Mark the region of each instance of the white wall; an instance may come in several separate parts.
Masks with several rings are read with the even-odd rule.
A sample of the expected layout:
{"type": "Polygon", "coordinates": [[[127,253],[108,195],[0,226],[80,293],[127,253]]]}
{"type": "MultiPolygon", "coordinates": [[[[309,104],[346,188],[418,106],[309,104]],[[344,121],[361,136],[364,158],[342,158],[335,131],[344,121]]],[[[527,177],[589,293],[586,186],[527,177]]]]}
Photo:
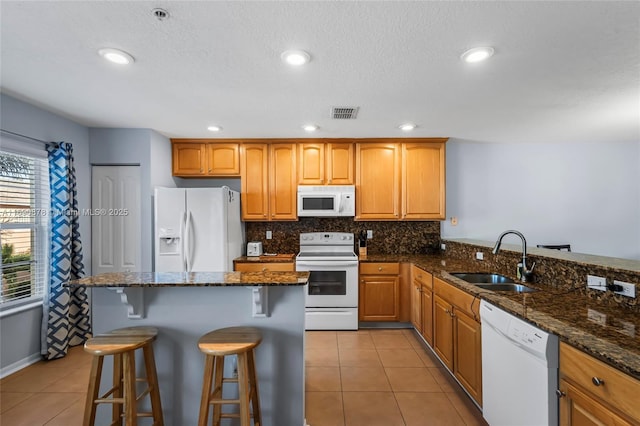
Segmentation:
{"type": "MultiPolygon", "coordinates": [[[[32,105],[0,93],[0,123],[2,129],[19,134],[44,141],[68,142],[73,144],[77,184],[79,210],[90,208],[89,129],[86,127],[32,105]]],[[[40,330],[42,315],[42,306],[10,315],[0,319],[0,367],[4,373],[37,357],[40,351],[40,330]]],[[[90,218],[80,216],[80,231],[83,249],[85,271],[86,275],[91,275],[91,245],[90,218]]]]}
{"type": "Polygon", "coordinates": [[[640,260],[640,141],[633,143],[614,143],[555,144],[544,143],[516,144],[483,143],[451,139],[447,144],[447,219],[442,226],[442,238],[469,238],[494,241],[504,229],[517,229],[524,233],[529,245],[570,243],[573,251],[577,252],[640,260]],[[458,217],[458,225],[452,227],[450,217],[458,217]]]}

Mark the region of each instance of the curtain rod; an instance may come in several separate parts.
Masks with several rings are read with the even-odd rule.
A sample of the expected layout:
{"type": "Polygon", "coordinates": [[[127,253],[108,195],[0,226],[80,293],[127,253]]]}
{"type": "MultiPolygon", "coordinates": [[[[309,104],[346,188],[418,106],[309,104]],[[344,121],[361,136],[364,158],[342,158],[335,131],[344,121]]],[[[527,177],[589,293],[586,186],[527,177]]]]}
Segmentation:
{"type": "Polygon", "coordinates": [[[42,144],[46,145],[50,143],[42,140],[27,136],[17,133],[3,129],[0,129],[0,132],[23,138],[28,140],[29,142],[42,144]]]}

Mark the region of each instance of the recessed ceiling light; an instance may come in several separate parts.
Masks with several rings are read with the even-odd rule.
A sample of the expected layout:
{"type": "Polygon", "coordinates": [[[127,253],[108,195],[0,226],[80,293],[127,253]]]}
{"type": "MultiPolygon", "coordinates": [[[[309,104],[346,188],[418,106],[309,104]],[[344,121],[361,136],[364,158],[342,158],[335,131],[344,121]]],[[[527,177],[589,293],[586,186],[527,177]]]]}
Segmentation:
{"type": "Polygon", "coordinates": [[[222,130],[222,127],[216,125],[212,125],[207,127],[208,130],[213,132],[217,132],[222,130]]]}
{"type": "Polygon", "coordinates": [[[121,65],[126,65],[134,62],[134,58],[129,54],[121,50],[112,48],[104,48],[97,51],[102,57],[111,62],[121,65]]]}
{"type": "Polygon", "coordinates": [[[315,132],[319,128],[317,125],[313,124],[307,124],[302,126],[302,128],[307,132],[315,132]]]}
{"type": "Polygon", "coordinates": [[[487,59],[491,57],[494,53],[494,49],[491,47],[477,47],[468,50],[461,55],[461,59],[469,63],[473,63],[482,61],[487,59]]]}
{"type": "Polygon", "coordinates": [[[411,131],[417,127],[415,124],[411,123],[405,123],[398,126],[401,130],[406,132],[411,131]]]}
{"type": "Polygon", "coordinates": [[[286,63],[293,66],[300,66],[305,64],[309,62],[311,58],[309,54],[302,50],[287,50],[281,54],[281,59],[286,63]]]}

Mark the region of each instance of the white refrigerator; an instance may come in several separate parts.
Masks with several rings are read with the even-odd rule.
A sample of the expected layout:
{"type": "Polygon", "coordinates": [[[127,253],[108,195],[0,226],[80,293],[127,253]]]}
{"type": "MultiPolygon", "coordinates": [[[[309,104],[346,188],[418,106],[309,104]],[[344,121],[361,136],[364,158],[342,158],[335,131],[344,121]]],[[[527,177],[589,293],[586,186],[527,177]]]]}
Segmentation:
{"type": "Polygon", "coordinates": [[[154,194],[154,230],[155,272],[217,272],[233,270],[233,259],[242,255],[244,244],[244,232],[240,214],[240,194],[226,187],[218,188],[172,188],[156,187],[154,194]]]}

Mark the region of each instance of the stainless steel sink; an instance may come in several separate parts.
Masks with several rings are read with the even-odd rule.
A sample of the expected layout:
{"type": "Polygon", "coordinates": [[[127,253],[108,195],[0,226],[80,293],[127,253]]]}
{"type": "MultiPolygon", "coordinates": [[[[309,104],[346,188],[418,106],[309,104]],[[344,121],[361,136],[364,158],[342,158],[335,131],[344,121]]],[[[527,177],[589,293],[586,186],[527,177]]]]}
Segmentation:
{"type": "Polygon", "coordinates": [[[515,282],[510,278],[499,274],[493,273],[451,273],[450,275],[463,280],[469,283],[476,284],[494,284],[511,283],[515,282]]]}
{"type": "Polygon", "coordinates": [[[515,292],[520,293],[537,291],[536,289],[520,284],[514,282],[511,278],[495,273],[451,273],[450,275],[463,280],[480,288],[495,291],[515,292]]]}
{"type": "Polygon", "coordinates": [[[511,283],[503,283],[501,284],[475,284],[477,287],[493,291],[501,291],[521,293],[534,292],[538,290],[521,284],[511,283]]]}

